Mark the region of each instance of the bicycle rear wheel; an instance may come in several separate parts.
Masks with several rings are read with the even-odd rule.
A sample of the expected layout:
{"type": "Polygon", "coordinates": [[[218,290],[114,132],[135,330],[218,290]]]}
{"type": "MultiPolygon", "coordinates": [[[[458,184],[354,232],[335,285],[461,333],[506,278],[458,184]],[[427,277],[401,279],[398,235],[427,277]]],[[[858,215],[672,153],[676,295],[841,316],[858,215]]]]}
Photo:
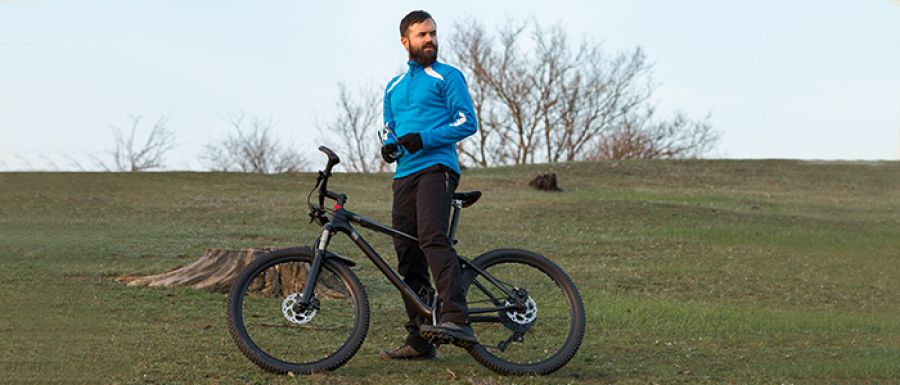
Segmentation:
{"type": "Polygon", "coordinates": [[[574,284],[564,271],[547,258],[529,251],[516,249],[501,249],[488,252],[472,261],[514,294],[508,295],[484,275],[472,268],[465,269],[464,282],[472,327],[480,343],[468,348],[469,353],[479,362],[495,372],[506,375],[539,375],[551,373],[564,366],[576,353],[584,337],[585,315],[582,300],[574,284]],[[507,306],[511,304],[522,305],[516,310],[503,310],[487,312],[477,310],[507,306]]]}
{"type": "Polygon", "coordinates": [[[323,261],[321,272],[316,283],[314,306],[304,309],[299,306],[309,269],[314,258],[314,251],[308,247],[279,250],[257,259],[245,268],[234,282],[229,299],[228,314],[229,331],[241,351],[253,362],[262,368],[273,372],[305,374],[338,368],[349,360],[360,347],[367,333],[369,322],[369,308],[364,288],[351,270],[341,263],[331,260],[323,261]]]}

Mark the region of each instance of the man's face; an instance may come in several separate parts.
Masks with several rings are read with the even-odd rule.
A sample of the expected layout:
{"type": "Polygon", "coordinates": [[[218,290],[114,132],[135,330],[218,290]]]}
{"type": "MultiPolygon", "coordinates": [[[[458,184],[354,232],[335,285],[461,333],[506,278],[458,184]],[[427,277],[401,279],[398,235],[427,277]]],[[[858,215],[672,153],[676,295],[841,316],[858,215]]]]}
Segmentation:
{"type": "Polygon", "coordinates": [[[438,52],[438,45],[435,24],[432,19],[428,19],[422,22],[414,24],[408,27],[406,35],[401,38],[401,42],[409,53],[409,58],[414,61],[423,66],[428,66],[435,62],[438,52]]]}

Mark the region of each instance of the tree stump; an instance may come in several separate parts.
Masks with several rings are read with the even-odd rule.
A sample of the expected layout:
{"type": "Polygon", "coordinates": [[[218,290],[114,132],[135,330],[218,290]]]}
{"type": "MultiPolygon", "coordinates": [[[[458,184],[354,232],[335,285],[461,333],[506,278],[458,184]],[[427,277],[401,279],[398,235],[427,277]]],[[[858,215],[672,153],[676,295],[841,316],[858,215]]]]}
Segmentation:
{"type": "Polygon", "coordinates": [[[529,186],[530,186],[542,191],[553,191],[555,192],[562,191],[557,184],[557,178],[556,174],[551,172],[539,175],[529,182],[529,186]]]}
{"type": "MultiPolygon", "coordinates": [[[[146,276],[123,276],[115,279],[129,286],[170,287],[188,287],[226,292],[231,288],[233,281],[252,260],[273,250],[274,249],[207,249],[205,253],[194,263],[163,273],[146,276]]],[[[303,291],[309,270],[307,264],[280,264],[275,268],[268,271],[250,284],[249,291],[258,295],[279,297],[303,291]]],[[[341,298],[345,296],[342,283],[335,275],[323,270],[316,288],[316,295],[332,298],[341,298]]]]}

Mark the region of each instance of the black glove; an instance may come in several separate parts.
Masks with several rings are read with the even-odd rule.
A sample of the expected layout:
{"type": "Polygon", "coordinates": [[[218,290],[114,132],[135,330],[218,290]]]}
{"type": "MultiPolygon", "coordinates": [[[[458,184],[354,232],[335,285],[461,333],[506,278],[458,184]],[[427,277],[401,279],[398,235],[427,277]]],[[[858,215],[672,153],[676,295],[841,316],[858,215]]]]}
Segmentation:
{"type": "Polygon", "coordinates": [[[399,144],[403,146],[408,152],[412,154],[422,149],[423,143],[421,137],[419,133],[411,133],[403,136],[398,139],[399,144]]]}
{"type": "Polygon", "coordinates": [[[396,161],[396,157],[399,153],[397,144],[393,143],[389,143],[382,146],[381,150],[381,154],[386,163],[392,163],[396,161]]]}

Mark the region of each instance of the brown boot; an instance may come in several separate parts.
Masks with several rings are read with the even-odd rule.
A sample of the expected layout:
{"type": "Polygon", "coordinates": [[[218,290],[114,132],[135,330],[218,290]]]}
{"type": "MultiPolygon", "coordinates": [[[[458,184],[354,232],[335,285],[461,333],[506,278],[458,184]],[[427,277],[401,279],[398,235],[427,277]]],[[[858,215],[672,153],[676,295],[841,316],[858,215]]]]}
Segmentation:
{"type": "Polygon", "coordinates": [[[393,350],[388,350],[384,349],[380,351],[379,356],[384,359],[405,359],[409,360],[424,359],[434,359],[436,355],[436,352],[434,348],[423,351],[418,351],[410,345],[404,345],[393,350]]]}

